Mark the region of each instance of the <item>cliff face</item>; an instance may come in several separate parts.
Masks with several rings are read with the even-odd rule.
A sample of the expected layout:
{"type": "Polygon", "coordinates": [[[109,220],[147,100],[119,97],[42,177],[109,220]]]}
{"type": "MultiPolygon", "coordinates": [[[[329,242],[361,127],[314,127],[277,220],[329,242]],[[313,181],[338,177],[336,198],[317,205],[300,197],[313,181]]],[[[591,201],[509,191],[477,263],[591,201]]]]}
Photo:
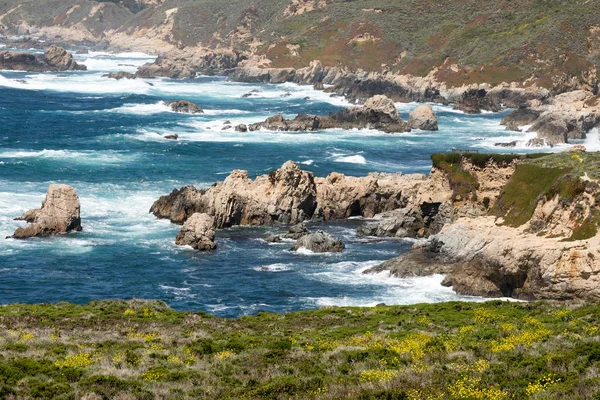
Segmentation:
{"type": "Polygon", "coordinates": [[[447,207],[445,224],[438,233],[434,232],[427,240],[416,245],[410,253],[376,267],[374,271],[389,270],[396,276],[428,275],[434,273],[446,273],[445,283],[460,293],[469,295],[504,296],[526,299],[541,298],[559,299],[600,297],[600,236],[598,232],[600,221],[600,190],[598,169],[599,157],[593,153],[565,153],[526,160],[496,160],[486,155],[468,155],[459,159],[450,155],[433,156],[435,169],[429,177],[441,184],[443,175],[452,190],[447,207]],[[491,158],[485,163],[481,162],[486,158],[491,158]]]}
{"type": "Polygon", "coordinates": [[[577,89],[597,91],[597,67],[600,61],[600,30],[596,17],[600,12],[600,0],[574,2],[525,0],[517,3],[498,0],[483,2],[472,0],[457,2],[449,0],[425,2],[419,0],[393,1],[292,0],[288,1],[268,0],[193,1],[183,0],[42,1],[7,0],[0,4],[0,31],[7,35],[24,35],[47,40],[98,43],[102,46],[158,52],[176,51],[184,48],[230,49],[255,60],[253,66],[296,69],[308,66],[312,60],[320,60],[325,68],[335,67],[423,78],[427,76],[450,87],[459,87],[485,83],[495,86],[503,82],[515,82],[547,88],[555,93],[577,89]]]}

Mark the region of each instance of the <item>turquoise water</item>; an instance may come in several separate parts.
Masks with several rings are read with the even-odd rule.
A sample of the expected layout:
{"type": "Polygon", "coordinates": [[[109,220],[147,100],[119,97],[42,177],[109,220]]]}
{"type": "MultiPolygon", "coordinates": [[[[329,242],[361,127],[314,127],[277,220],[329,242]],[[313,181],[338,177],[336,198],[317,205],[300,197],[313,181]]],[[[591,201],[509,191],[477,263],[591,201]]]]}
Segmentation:
{"type": "MultiPolygon", "coordinates": [[[[0,237],[7,236],[24,223],[12,220],[26,210],[39,207],[50,182],[73,185],[81,199],[83,231],[59,237],[21,241],[0,240],[0,303],[67,301],[81,303],[104,298],[147,298],[164,300],[176,309],[202,310],[229,317],[265,311],[283,312],[332,305],[402,304],[460,299],[451,289],[440,286],[442,276],[406,280],[389,278],[384,274],[363,277],[362,270],[409,250],[412,241],[388,239],[377,243],[357,238],[354,233],[359,220],[324,225],[314,224],[345,240],[348,250],[338,255],[310,255],[289,253],[290,243],[268,244],[259,238],[285,228],[235,228],[217,232],[218,251],[203,255],[173,244],[179,227],[151,216],[148,211],[154,199],[188,183],[202,188],[224,178],[234,169],[247,169],[252,177],[269,172],[291,159],[321,177],[333,171],[358,176],[374,171],[414,173],[428,173],[431,153],[447,151],[453,147],[489,150],[495,142],[526,138],[506,131],[499,124],[503,114],[465,115],[442,106],[434,106],[440,118],[440,131],[388,135],[377,131],[332,131],[304,133],[252,132],[221,131],[226,119],[234,125],[259,121],[278,112],[292,117],[298,113],[328,114],[348,105],[344,100],[296,84],[272,85],[230,83],[223,77],[203,77],[189,81],[157,80],[109,80],[100,76],[106,72],[122,70],[135,71],[136,66],[152,59],[144,54],[93,53],[76,57],[90,68],[87,72],[33,74],[0,70],[0,237]],[[203,115],[183,115],[169,112],[164,102],[183,99],[194,101],[207,112],[203,115]],[[163,135],[177,133],[179,141],[164,140],[163,135]],[[260,90],[253,98],[241,98],[252,89],[260,90]]],[[[404,119],[416,104],[398,105],[404,119]]]]}

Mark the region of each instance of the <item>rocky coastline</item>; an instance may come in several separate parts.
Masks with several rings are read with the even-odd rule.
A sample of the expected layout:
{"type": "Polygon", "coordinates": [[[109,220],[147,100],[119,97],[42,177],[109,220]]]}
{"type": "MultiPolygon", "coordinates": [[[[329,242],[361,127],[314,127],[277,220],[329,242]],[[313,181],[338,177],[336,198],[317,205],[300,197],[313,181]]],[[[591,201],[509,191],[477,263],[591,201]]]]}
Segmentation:
{"type": "MultiPolygon", "coordinates": [[[[201,212],[214,218],[214,229],[240,225],[296,224],[309,221],[333,221],[360,215],[366,219],[356,232],[360,237],[421,238],[410,252],[373,268],[365,273],[388,271],[392,276],[407,277],[446,274],[444,283],[460,294],[490,297],[512,297],[525,300],[544,299],[597,298],[600,249],[598,230],[600,219],[597,200],[600,196],[600,175],[585,166],[599,162],[597,153],[569,152],[553,155],[498,155],[449,153],[432,156],[434,167],[429,175],[374,174],[364,177],[349,177],[334,173],[325,178],[318,178],[289,161],[273,173],[250,180],[246,171],[235,171],[224,181],[202,190],[187,186],[157,200],[150,210],[156,216],[184,225],[185,232],[188,219],[201,212]]],[[[302,247],[321,252],[325,242],[327,251],[342,251],[344,245],[320,232],[312,234],[301,224],[293,227],[287,234],[264,239],[274,242],[289,238],[297,241],[292,250],[302,247]]]]}

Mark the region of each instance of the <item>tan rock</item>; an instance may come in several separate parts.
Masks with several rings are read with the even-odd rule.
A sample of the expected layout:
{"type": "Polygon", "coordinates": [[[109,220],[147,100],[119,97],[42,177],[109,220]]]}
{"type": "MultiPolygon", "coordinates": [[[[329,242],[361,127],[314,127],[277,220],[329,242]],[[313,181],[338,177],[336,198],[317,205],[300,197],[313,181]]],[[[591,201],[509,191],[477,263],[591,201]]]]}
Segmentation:
{"type": "Polygon", "coordinates": [[[411,129],[416,129],[432,131],[438,131],[438,119],[430,105],[420,105],[411,113],[408,120],[408,124],[411,129]]]}
{"type": "Polygon", "coordinates": [[[41,208],[27,211],[18,220],[25,220],[32,224],[24,228],[18,228],[12,237],[19,239],[34,237],[40,237],[82,230],[80,215],[80,201],[75,191],[71,186],[60,184],[51,184],[41,208]]]}
{"type": "Polygon", "coordinates": [[[214,232],[215,221],[213,217],[204,213],[195,213],[186,221],[176,238],[176,244],[180,246],[190,246],[196,250],[205,251],[215,250],[217,246],[215,242],[215,230],[214,232]]]}

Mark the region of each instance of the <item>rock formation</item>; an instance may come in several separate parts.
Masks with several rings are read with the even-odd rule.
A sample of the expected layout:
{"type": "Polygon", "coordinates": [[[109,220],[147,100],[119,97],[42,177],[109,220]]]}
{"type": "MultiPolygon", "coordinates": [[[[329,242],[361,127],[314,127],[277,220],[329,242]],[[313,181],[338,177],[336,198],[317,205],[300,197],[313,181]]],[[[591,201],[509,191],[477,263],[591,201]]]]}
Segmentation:
{"type": "Polygon", "coordinates": [[[322,231],[317,232],[305,235],[298,239],[291,249],[293,251],[297,251],[303,248],[316,253],[321,253],[332,252],[336,253],[341,252],[346,248],[343,242],[322,231]]]}
{"type": "Polygon", "coordinates": [[[426,179],[424,175],[374,174],[359,178],[333,173],[326,178],[315,178],[312,173],[301,170],[296,163],[288,161],[281,168],[266,175],[259,176],[254,180],[249,179],[247,171],[236,170],[222,182],[217,183],[208,189],[199,190],[191,186],[175,189],[172,193],[157,200],[150,210],[156,217],[168,219],[175,223],[181,224],[194,213],[208,213],[216,218],[215,228],[219,228],[237,225],[268,225],[278,223],[293,224],[312,219],[334,220],[355,216],[373,217],[375,214],[403,207],[418,193],[420,185],[426,179]]]}
{"type": "Polygon", "coordinates": [[[23,220],[31,224],[24,228],[18,228],[12,237],[18,239],[34,237],[41,237],[70,232],[71,231],[81,231],[80,206],[79,199],[75,191],[71,186],[60,184],[51,184],[41,208],[27,211],[20,217],[16,220],[23,220]]]}
{"type": "Polygon", "coordinates": [[[384,96],[375,96],[366,101],[363,106],[346,108],[335,114],[331,114],[328,116],[319,116],[302,114],[291,120],[286,119],[279,115],[269,118],[263,122],[252,124],[247,128],[251,131],[263,129],[281,131],[312,131],[335,128],[342,129],[363,129],[367,128],[378,129],[388,132],[403,132],[410,131],[407,124],[402,120],[392,100],[384,96]]]}
{"type": "Polygon", "coordinates": [[[502,123],[512,130],[520,130],[520,126],[529,126],[528,132],[537,132],[537,138],[531,141],[530,145],[546,144],[551,146],[585,138],[587,132],[600,124],[600,101],[592,92],[580,90],[558,95],[542,103],[535,103],[531,107],[518,109],[503,119],[502,123]]]}
{"type": "Polygon", "coordinates": [[[193,49],[176,50],[159,57],[152,63],[145,64],[138,69],[136,73],[136,77],[147,78],[161,77],[178,78],[194,78],[199,74],[222,74],[230,72],[238,63],[242,56],[237,52],[225,49],[214,50],[206,48],[191,48],[193,49]]]}
{"type": "Polygon", "coordinates": [[[408,126],[412,129],[416,129],[432,131],[438,131],[438,119],[430,105],[421,105],[416,108],[410,115],[408,121],[408,126]]]}
{"type": "Polygon", "coordinates": [[[179,101],[170,102],[167,104],[172,111],[180,113],[195,114],[203,114],[204,112],[199,106],[193,103],[186,100],[181,100],[179,101]]]}
{"type": "Polygon", "coordinates": [[[49,72],[68,71],[87,70],[87,66],[78,64],[73,58],[72,54],[60,47],[54,46],[50,46],[45,52],[43,56],[33,54],[7,51],[0,51],[0,69],[11,70],[18,70],[32,72],[49,72]]]}
{"type": "MultiPolygon", "coordinates": [[[[549,299],[596,298],[600,296],[599,279],[600,236],[597,231],[600,218],[597,202],[600,191],[597,173],[592,166],[598,160],[596,155],[580,152],[573,155],[552,155],[535,160],[519,160],[494,167],[490,161],[483,168],[463,158],[460,168],[476,177],[478,184],[473,186],[478,199],[484,198],[483,204],[474,199],[457,201],[454,192],[450,200],[440,206],[429,228],[430,236],[426,242],[417,243],[409,253],[375,267],[370,272],[389,270],[393,275],[403,277],[446,274],[444,284],[452,287],[460,294],[496,297],[502,296],[526,299],[544,298],[549,299]]],[[[394,230],[404,233],[403,227],[389,219],[381,221],[379,225],[368,222],[360,229],[365,234],[397,235],[394,230]]],[[[399,222],[403,222],[403,212],[394,211],[392,215],[400,215],[399,222]]],[[[446,178],[452,182],[453,177],[449,172],[446,178]]]]}
{"type": "Polygon", "coordinates": [[[214,241],[215,237],[215,233],[214,228],[215,222],[214,218],[204,213],[194,213],[183,225],[181,230],[176,237],[176,244],[180,246],[190,246],[196,250],[205,251],[210,251],[215,250],[217,246],[214,241]]]}

